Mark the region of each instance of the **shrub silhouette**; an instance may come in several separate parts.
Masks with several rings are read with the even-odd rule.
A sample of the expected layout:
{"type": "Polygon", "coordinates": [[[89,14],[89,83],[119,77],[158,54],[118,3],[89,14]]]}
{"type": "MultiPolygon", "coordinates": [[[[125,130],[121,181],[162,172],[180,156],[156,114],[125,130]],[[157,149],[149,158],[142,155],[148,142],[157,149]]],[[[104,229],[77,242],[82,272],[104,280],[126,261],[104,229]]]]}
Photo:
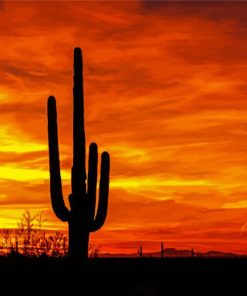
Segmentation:
{"type": "Polygon", "coordinates": [[[48,243],[50,252],[52,256],[57,257],[61,256],[65,256],[67,251],[67,237],[62,233],[56,230],[55,235],[50,235],[48,239],[48,243]]]}
{"type": "Polygon", "coordinates": [[[95,217],[97,174],[97,165],[98,159],[97,144],[93,143],[90,144],[89,151],[88,178],[86,175],[85,162],[86,147],[85,146],[84,109],[83,78],[83,73],[82,54],[80,48],[74,48],[74,77],[73,100],[74,105],[73,122],[73,164],[71,174],[72,192],[69,196],[70,209],[69,211],[65,205],[62,192],[62,185],[60,171],[57,123],[56,100],[52,95],[48,99],[48,128],[49,150],[50,178],[50,191],[52,206],[55,214],[60,220],[68,222],[69,228],[69,254],[71,257],[84,258],[88,258],[88,250],[89,236],[90,232],[99,230],[104,224],[107,215],[109,183],[110,158],[108,152],[103,152],[101,158],[101,175],[99,187],[99,200],[97,213],[95,217]]]}
{"type": "Polygon", "coordinates": [[[31,211],[27,210],[26,209],[19,219],[17,223],[17,228],[13,229],[3,228],[1,231],[2,241],[1,248],[4,254],[8,254],[9,251],[16,254],[21,254],[29,256],[39,256],[44,253],[50,253],[50,249],[51,249],[48,245],[48,240],[45,231],[42,229],[43,225],[46,221],[43,217],[43,213],[41,212],[35,215],[31,215],[31,211]]]}

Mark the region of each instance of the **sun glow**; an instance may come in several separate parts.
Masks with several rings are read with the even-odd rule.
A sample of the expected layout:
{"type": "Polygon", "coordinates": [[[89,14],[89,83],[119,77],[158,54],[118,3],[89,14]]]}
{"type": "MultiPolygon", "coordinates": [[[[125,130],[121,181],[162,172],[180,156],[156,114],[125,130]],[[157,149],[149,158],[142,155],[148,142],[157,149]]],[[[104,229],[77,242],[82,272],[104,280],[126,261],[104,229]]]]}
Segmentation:
{"type": "Polygon", "coordinates": [[[155,178],[131,178],[125,177],[127,178],[119,179],[113,179],[111,182],[111,188],[112,188],[135,189],[147,188],[164,187],[210,187],[215,185],[210,182],[211,181],[205,180],[186,180],[174,179],[166,180],[155,178]]]}
{"type": "Polygon", "coordinates": [[[243,200],[239,201],[228,203],[223,204],[222,208],[229,209],[239,209],[243,208],[247,209],[247,200],[243,200]]]}
{"type": "MultiPolygon", "coordinates": [[[[0,178],[3,179],[13,180],[20,181],[38,181],[42,182],[49,180],[49,171],[47,170],[36,169],[28,168],[21,168],[6,166],[0,166],[0,178]]],[[[62,170],[61,172],[61,176],[63,180],[70,180],[70,174],[66,171],[62,170]]]]}
{"type": "Polygon", "coordinates": [[[47,149],[47,145],[38,143],[29,139],[27,135],[19,134],[21,133],[17,130],[11,130],[11,133],[9,126],[1,126],[0,129],[0,151],[3,152],[26,153],[25,152],[46,151],[47,149]]]}

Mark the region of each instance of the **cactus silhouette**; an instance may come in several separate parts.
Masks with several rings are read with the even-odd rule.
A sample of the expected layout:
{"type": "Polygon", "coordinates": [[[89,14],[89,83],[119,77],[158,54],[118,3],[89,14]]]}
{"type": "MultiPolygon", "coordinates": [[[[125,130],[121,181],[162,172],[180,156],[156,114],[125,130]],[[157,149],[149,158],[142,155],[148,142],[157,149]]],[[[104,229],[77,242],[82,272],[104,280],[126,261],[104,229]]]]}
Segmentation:
{"type": "Polygon", "coordinates": [[[74,48],[74,77],[73,100],[74,107],[73,114],[73,163],[71,173],[71,188],[72,192],[69,196],[70,211],[65,205],[62,190],[62,184],[60,170],[58,139],[56,102],[55,97],[51,96],[48,99],[48,131],[49,153],[50,177],[50,192],[52,207],[56,216],[61,220],[68,222],[69,228],[69,256],[80,258],[88,258],[88,252],[89,234],[100,229],[104,224],[107,214],[109,185],[110,158],[108,152],[103,152],[101,158],[101,172],[99,186],[99,196],[97,214],[95,209],[96,205],[97,171],[98,155],[97,144],[91,143],[89,149],[88,176],[86,176],[85,160],[86,156],[84,118],[84,104],[83,81],[83,68],[82,53],[80,48],[74,48]]]}
{"type": "Polygon", "coordinates": [[[142,243],[138,249],[138,253],[141,258],[143,256],[143,252],[142,243]]]}
{"type": "Polygon", "coordinates": [[[161,244],[161,258],[164,258],[164,245],[162,241],[161,244]]]}

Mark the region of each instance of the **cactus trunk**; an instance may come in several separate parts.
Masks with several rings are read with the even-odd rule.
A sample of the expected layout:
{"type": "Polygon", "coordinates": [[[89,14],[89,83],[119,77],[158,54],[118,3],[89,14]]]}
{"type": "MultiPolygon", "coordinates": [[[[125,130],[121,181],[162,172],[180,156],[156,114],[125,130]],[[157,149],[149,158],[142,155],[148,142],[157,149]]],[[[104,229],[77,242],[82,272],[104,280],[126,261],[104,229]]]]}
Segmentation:
{"type": "Polygon", "coordinates": [[[83,66],[81,48],[75,48],[74,53],[74,77],[73,100],[73,163],[71,173],[71,193],[69,197],[70,211],[65,205],[62,192],[62,186],[60,170],[59,151],[58,141],[57,120],[56,101],[54,97],[49,97],[48,102],[48,129],[49,151],[50,177],[50,191],[52,206],[55,214],[60,220],[68,222],[69,226],[69,256],[79,258],[88,258],[88,245],[90,232],[99,230],[104,224],[107,214],[109,185],[110,158],[108,152],[103,152],[101,158],[101,164],[99,188],[99,198],[97,211],[95,210],[96,202],[97,174],[98,155],[97,146],[95,143],[90,144],[89,151],[88,178],[86,175],[85,161],[86,153],[84,119],[84,104],[83,81],[83,66]]]}
{"type": "Polygon", "coordinates": [[[73,221],[72,218],[69,224],[69,255],[70,257],[83,258],[87,258],[88,254],[89,234],[89,232],[86,227],[85,228],[83,224],[78,223],[78,221],[73,221]]]}

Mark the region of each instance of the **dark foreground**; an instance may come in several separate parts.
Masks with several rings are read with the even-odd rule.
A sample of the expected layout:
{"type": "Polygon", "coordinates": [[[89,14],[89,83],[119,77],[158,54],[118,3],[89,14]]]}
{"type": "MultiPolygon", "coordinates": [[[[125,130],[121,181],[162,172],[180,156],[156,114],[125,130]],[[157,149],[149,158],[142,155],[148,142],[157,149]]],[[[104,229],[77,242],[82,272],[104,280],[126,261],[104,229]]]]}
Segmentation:
{"type": "Polygon", "coordinates": [[[63,294],[72,295],[133,295],[137,296],[162,295],[178,295],[192,294],[195,295],[213,295],[217,294],[222,295],[226,292],[230,292],[234,295],[245,295],[247,283],[247,259],[235,258],[218,259],[194,258],[165,258],[161,259],[155,258],[138,258],[134,259],[124,258],[99,258],[91,259],[87,262],[74,262],[67,259],[45,258],[5,257],[0,257],[0,278],[2,291],[8,290],[11,291],[17,290],[27,295],[41,294],[45,294],[49,295],[55,293],[55,295],[63,294]]]}

